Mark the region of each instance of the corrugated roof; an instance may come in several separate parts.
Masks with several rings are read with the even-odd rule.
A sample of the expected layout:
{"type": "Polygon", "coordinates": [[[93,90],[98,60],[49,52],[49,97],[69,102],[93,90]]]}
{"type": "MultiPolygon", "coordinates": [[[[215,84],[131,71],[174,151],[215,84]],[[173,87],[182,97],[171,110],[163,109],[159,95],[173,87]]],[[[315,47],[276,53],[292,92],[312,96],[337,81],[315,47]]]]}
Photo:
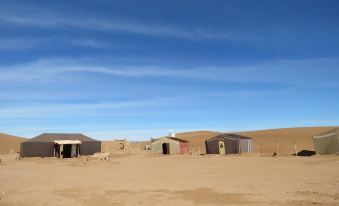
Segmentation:
{"type": "Polygon", "coordinates": [[[188,143],[188,141],[181,139],[173,137],[169,137],[169,139],[170,139],[184,143],[188,143]]]}
{"type": "Polygon", "coordinates": [[[27,141],[42,142],[53,142],[57,140],[72,140],[89,141],[98,141],[82,134],[78,133],[69,133],[71,134],[63,133],[44,133],[42,134],[37,136],[27,141]]]}
{"type": "Polygon", "coordinates": [[[235,134],[222,134],[225,135],[238,138],[241,139],[252,139],[252,138],[241,135],[235,134]]]}
{"type": "Polygon", "coordinates": [[[209,141],[216,138],[222,138],[237,139],[253,139],[245,136],[244,136],[236,134],[221,134],[219,135],[218,135],[212,138],[207,140],[208,141],[209,141]]]}
{"type": "Polygon", "coordinates": [[[314,137],[318,137],[325,136],[332,133],[337,133],[338,135],[339,131],[339,128],[335,128],[331,129],[322,133],[312,136],[314,137]]]}

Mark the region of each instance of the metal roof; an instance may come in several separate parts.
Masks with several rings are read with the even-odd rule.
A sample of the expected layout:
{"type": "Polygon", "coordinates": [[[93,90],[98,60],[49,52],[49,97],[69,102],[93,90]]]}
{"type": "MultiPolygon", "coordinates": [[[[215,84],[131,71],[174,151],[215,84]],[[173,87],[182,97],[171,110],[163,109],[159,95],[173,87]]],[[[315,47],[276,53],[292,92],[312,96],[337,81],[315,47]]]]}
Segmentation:
{"type": "Polygon", "coordinates": [[[181,139],[173,137],[169,137],[169,139],[170,139],[184,143],[188,143],[188,141],[181,139]]]}
{"type": "Polygon", "coordinates": [[[53,142],[59,140],[71,140],[88,141],[98,141],[82,134],[78,133],[68,133],[70,134],[64,133],[44,133],[42,134],[37,136],[27,141],[34,142],[53,142]]]}
{"type": "Polygon", "coordinates": [[[327,131],[313,136],[313,138],[324,138],[332,135],[339,134],[339,128],[334,128],[332,129],[327,131]]]}
{"type": "Polygon", "coordinates": [[[233,140],[248,139],[253,139],[245,136],[244,136],[236,134],[221,134],[219,135],[218,135],[207,140],[205,141],[210,141],[217,138],[233,139],[233,140]]]}

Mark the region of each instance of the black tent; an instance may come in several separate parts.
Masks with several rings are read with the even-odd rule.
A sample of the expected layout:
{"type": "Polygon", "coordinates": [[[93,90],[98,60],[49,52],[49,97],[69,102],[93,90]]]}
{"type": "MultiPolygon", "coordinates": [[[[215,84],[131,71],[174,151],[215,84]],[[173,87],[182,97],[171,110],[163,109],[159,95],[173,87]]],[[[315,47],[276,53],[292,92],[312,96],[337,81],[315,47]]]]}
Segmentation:
{"type": "Polygon", "coordinates": [[[91,155],[97,152],[101,152],[101,142],[81,134],[44,133],[20,144],[20,156],[23,157],[72,157],[80,155],[91,155]]]}

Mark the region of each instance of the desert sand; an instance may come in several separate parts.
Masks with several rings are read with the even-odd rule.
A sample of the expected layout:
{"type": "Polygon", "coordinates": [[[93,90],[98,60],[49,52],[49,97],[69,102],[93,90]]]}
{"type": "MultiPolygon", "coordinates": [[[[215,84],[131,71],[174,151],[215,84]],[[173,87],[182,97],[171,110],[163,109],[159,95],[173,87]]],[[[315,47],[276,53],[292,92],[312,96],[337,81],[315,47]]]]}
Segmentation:
{"type": "Polygon", "coordinates": [[[125,206],[130,205],[232,205],[291,205],[296,206],[317,205],[332,206],[339,205],[339,156],[323,156],[301,157],[288,156],[272,157],[258,157],[254,155],[241,155],[219,156],[184,155],[164,156],[145,154],[137,154],[133,155],[113,155],[110,161],[99,161],[89,158],[89,162],[84,162],[83,158],[61,160],[52,158],[25,158],[21,160],[15,160],[13,155],[2,155],[3,162],[0,166],[0,206],[21,205],[26,206],[37,205],[71,205],[76,206],[103,205],[125,206]]]}
{"type": "Polygon", "coordinates": [[[20,143],[27,140],[27,139],[10,135],[2,133],[0,133],[0,154],[4,154],[15,153],[20,151],[20,143]]]}
{"type": "Polygon", "coordinates": [[[267,130],[239,133],[253,138],[256,144],[260,146],[261,153],[259,157],[256,152],[248,154],[220,156],[216,155],[198,155],[205,153],[204,141],[220,133],[206,131],[179,133],[176,137],[190,141],[191,154],[183,155],[156,155],[142,149],[148,142],[127,143],[123,150],[120,149],[120,142],[106,141],[102,142],[102,152],[106,150],[111,153],[109,161],[101,161],[91,157],[80,157],[75,159],[31,158],[16,159],[17,155],[8,153],[9,148],[18,148],[19,144],[23,139],[7,136],[0,138],[4,154],[0,154],[0,206],[24,205],[71,205],[75,206],[106,205],[122,206],[135,205],[240,205],[289,205],[298,206],[315,205],[332,206],[339,205],[339,155],[302,157],[292,156],[294,152],[294,143],[298,146],[298,150],[314,150],[312,136],[332,128],[333,127],[318,127],[316,128],[300,128],[267,130]],[[272,157],[272,153],[276,151],[278,141],[280,156],[272,157]]]}

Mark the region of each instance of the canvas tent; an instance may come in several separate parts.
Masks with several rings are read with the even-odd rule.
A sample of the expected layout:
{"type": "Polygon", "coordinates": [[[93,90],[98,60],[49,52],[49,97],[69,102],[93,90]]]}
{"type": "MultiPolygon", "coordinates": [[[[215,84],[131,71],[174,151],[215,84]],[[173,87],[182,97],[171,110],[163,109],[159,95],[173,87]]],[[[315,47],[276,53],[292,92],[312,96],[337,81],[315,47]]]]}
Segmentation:
{"type": "Polygon", "coordinates": [[[188,141],[173,137],[165,137],[154,140],[152,140],[151,147],[151,149],[152,153],[167,154],[183,154],[188,153],[189,149],[189,146],[188,141]]]}
{"type": "Polygon", "coordinates": [[[91,155],[97,152],[101,152],[101,142],[93,139],[82,134],[72,134],[50,133],[45,133],[26,141],[21,143],[20,148],[20,157],[55,157],[66,158],[75,157],[79,155],[91,155]]]}
{"type": "Polygon", "coordinates": [[[254,146],[253,141],[251,138],[235,134],[221,134],[205,141],[206,149],[206,153],[209,154],[219,154],[223,155],[227,154],[246,153],[252,152],[254,146]]]}
{"type": "Polygon", "coordinates": [[[317,154],[332,154],[339,153],[339,128],[334,128],[336,129],[333,129],[315,136],[313,136],[314,146],[315,150],[317,154]]]}

